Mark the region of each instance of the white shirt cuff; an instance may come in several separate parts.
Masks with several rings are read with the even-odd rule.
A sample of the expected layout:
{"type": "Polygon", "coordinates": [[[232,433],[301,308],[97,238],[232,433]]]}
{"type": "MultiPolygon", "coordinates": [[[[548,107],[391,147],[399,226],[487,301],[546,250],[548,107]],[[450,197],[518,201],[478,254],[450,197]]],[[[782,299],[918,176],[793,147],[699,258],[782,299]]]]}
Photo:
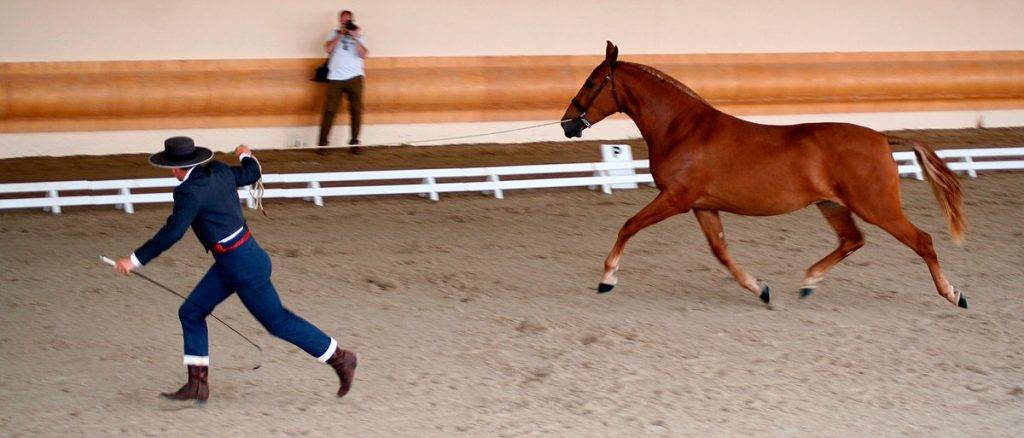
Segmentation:
{"type": "Polygon", "coordinates": [[[133,252],[130,257],[131,260],[135,268],[137,268],[141,266],[142,265],[133,252]]]}
{"type": "Polygon", "coordinates": [[[239,161],[240,161],[245,158],[250,158],[253,156],[249,153],[243,153],[238,156],[239,161]]]}

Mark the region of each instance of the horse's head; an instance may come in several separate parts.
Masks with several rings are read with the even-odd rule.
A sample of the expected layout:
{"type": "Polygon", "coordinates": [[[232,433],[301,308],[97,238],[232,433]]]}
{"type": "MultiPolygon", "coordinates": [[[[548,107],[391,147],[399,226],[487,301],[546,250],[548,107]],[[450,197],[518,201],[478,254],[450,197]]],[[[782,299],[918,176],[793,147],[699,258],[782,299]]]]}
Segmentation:
{"type": "Polygon", "coordinates": [[[617,63],[618,48],[608,40],[606,50],[606,59],[593,70],[571,102],[563,116],[561,125],[567,138],[581,137],[583,130],[612,114],[620,111],[618,92],[615,81],[615,71],[617,63]]]}

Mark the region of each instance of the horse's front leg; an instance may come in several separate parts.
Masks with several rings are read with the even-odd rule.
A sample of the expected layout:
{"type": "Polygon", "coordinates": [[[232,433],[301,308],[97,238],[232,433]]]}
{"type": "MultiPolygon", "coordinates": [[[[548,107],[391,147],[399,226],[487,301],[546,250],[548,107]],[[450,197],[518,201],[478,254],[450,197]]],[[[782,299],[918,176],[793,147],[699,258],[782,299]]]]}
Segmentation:
{"type": "Polygon", "coordinates": [[[604,263],[604,274],[598,288],[599,293],[610,292],[617,283],[617,278],[615,274],[620,265],[621,257],[625,244],[631,237],[644,228],[655,224],[669,217],[689,210],[692,201],[683,196],[665,191],[661,191],[657,197],[632,217],[624,223],[619,232],[617,239],[604,263]]]}
{"type": "Polygon", "coordinates": [[[770,304],[770,288],[766,283],[760,282],[740,267],[729,255],[723,229],[718,211],[694,209],[694,213],[697,219],[713,253],[720,263],[728,269],[738,284],[760,298],[766,304],[770,304]]]}

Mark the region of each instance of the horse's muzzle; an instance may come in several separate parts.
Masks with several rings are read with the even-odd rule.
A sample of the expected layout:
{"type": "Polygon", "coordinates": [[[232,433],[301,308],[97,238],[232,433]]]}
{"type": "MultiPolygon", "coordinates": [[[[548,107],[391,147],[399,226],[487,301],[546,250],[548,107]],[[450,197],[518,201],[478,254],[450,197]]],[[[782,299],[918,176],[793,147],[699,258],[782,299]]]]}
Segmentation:
{"type": "Polygon", "coordinates": [[[578,117],[576,118],[561,122],[561,125],[567,138],[582,137],[582,131],[588,127],[586,123],[582,120],[584,119],[578,117]]]}

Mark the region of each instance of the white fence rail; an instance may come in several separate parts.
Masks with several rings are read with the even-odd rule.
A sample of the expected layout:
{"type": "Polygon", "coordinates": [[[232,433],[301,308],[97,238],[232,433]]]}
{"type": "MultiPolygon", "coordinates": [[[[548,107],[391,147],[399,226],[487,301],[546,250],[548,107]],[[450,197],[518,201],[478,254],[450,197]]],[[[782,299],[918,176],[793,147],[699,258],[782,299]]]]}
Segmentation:
{"type": "MultiPolygon", "coordinates": [[[[937,155],[945,160],[952,171],[966,172],[971,177],[977,177],[977,171],[994,170],[1024,170],[1024,147],[1015,147],[1011,148],[955,149],[938,150],[937,155]],[[1017,158],[1008,160],[993,160],[993,158],[1017,158]],[[987,161],[975,161],[979,158],[987,161]]],[[[909,152],[893,152],[893,158],[900,164],[898,168],[900,175],[912,175],[919,180],[923,180],[922,170],[916,160],[915,153],[909,152]]]]}
{"type": "MultiPolygon", "coordinates": [[[[630,183],[653,183],[650,173],[639,173],[632,175],[609,175],[609,171],[624,169],[644,170],[648,168],[648,160],[493,167],[370,171],[322,173],[267,174],[262,178],[267,187],[263,198],[302,198],[322,207],[324,197],[411,194],[417,194],[438,201],[441,193],[464,192],[482,192],[501,199],[508,190],[569,187],[600,187],[604,193],[611,193],[613,184],[630,183]],[[358,185],[324,186],[330,184],[364,182],[358,185]],[[306,187],[272,187],[281,184],[289,185],[302,184],[306,187]],[[480,181],[441,181],[447,179],[476,179],[480,181]]],[[[134,204],[172,202],[172,190],[179,182],[173,178],[138,179],[0,184],[0,209],[41,208],[58,215],[63,207],[89,205],[113,205],[133,214],[134,204]],[[147,193],[132,192],[143,188],[147,193]],[[92,192],[110,192],[106,194],[96,194],[92,192]]],[[[1024,170],[1024,147],[1018,148],[967,149],[939,150],[938,155],[946,160],[951,169],[976,177],[978,171],[995,170],[1024,170]]],[[[924,178],[913,152],[897,152],[892,155],[899,165],[899,174],[924,178]]],[[[245,187],[238,194],[252,208],[255,204],[245,187]]]]}

